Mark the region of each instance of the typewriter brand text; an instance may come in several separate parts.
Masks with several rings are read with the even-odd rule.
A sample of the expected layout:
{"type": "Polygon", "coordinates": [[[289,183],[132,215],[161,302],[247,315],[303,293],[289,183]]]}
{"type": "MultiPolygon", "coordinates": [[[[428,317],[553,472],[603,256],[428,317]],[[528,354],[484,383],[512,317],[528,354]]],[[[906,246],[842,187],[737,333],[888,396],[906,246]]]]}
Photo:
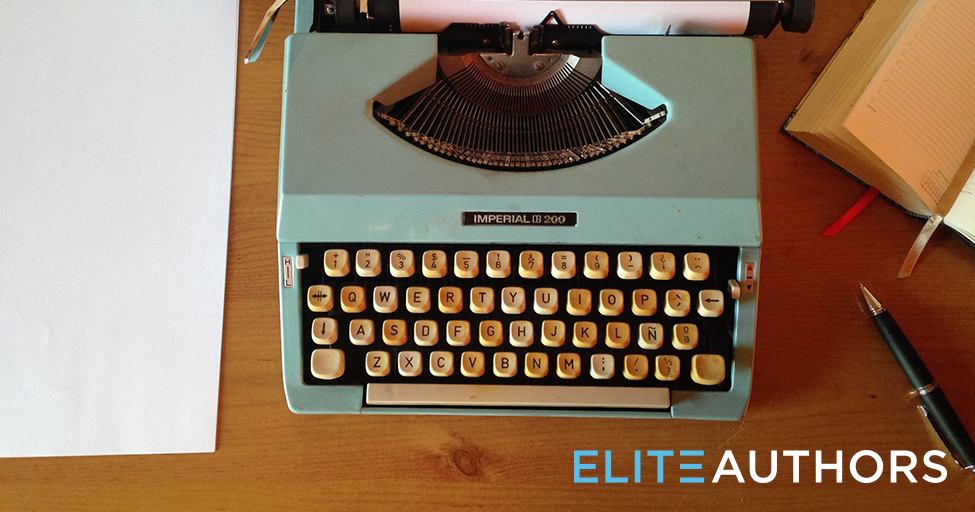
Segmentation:
{"type": "Polygon", "coordinates": [[[577,214],[573,212],[463,212],[463,225],[469,225],[473,226],[482,225],[544,226],[575,226],[577,222],[577,214]]]}

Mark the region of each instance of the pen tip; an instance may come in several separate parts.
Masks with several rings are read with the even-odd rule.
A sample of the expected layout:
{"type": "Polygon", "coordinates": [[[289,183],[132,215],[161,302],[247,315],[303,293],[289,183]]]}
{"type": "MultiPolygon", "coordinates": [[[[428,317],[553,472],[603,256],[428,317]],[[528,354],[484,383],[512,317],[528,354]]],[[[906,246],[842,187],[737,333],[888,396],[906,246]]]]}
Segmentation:
{"type": "Polygon", "coordinates": [[[860,288],[867,305],[873,317],[874,316],[878,315],[884,311],[883,307],[873,294],[861,283],[860,288]]]}

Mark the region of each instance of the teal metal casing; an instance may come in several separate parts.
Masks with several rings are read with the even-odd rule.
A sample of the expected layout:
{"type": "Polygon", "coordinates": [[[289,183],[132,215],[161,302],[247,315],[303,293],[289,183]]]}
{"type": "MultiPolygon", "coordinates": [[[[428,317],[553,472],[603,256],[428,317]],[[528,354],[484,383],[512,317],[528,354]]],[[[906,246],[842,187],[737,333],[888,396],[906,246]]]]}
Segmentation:
{"type": "Polygon", "coordinates": [[[435,82],[437,45],[436,35],[295,33],[286,42],[277,235],[279,243],[282,343],[285,388],[290,408],[297,413],[385,412],[555,416],[658,417],[737,419],[743,414],[750,390],[757,291],[732,302],[736,328],[731,391],[724,393],[671,392],[670,411],[616,411],[382,408],[364,406],[362,386],[313,386],[302,383],[300,311],[302,303],[300,276],[292,288],[284,288],[282,258],[296,256],[299,242],[391,242],[599,244],[731,246],[741,248],[740,274],[745,261],[758,263],[761,239],[758,194],[758,168],[753,45],[750,39],[725,37],[610,36],[603,38],[602,83],[609,89],[646,106],[667,105],[669,119],[654,133],[608,156],[569,168],[534,172],[502,172],[471,167],[433,156],[396,136],[372,118],[373,99],[399,99],[435,82]],[[577,227],[462,226],[463,211],[527,211],[578,212],[577,227]]]}

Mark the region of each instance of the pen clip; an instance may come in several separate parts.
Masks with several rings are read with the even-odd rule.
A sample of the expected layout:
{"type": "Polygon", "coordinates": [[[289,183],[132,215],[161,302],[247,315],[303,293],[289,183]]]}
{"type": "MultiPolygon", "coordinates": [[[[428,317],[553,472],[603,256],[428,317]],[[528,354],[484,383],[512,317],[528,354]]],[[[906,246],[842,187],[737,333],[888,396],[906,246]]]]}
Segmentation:
{"type": "Polygon", "coordinates": [[[973,470],[971,466],[967,467],[963,466],[959,456],[953,449],[949,443],[948,443],[944,434],[935,422],[931,419],[925,406],[922,404],[917,406],[920,410],[938,437],[942,444],[958,466],[964,469],[973,470]]]}
{"type": "Polygon", "coordinates": [[[244,58],[244,63],[248,64],[257,60],[262,50],[266,40],[269,34],[274,21],[280,10],[288,0],[276,0],[265,14],[252,43],[244,58]]]}

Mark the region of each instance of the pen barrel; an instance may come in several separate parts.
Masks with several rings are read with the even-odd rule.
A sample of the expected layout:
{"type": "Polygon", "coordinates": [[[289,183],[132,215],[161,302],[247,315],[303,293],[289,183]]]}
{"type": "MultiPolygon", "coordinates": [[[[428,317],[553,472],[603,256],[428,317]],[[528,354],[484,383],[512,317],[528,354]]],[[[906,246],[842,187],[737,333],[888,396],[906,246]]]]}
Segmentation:
{"type": "Polygon", "coordinates": [[[909,341],[892,317],[889,312],[884,311],[873,317],[875,323],[898,363],[906,374],[913,389],[920,389],[934,382],[934,379],[909,341]]]}
{"type": "Polygon", "coordinates": [[[920,397],[928,418],[942,440],[957,462],[964,468],[972,468],[975,464],[975,445],[961,421],[949,403],[944,393],[939,387],[920,397]]]}

